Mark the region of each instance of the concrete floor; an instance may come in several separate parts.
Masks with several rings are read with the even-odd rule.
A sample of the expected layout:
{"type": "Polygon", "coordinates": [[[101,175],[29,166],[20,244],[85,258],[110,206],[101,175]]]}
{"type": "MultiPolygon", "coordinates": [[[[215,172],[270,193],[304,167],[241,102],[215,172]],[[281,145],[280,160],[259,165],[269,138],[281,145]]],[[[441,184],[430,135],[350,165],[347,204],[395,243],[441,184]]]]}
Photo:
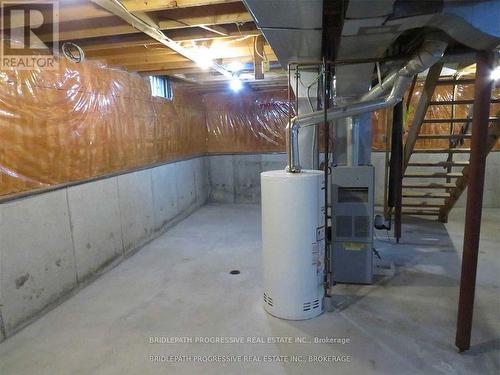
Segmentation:
{"type": "Polygon", "coordinates": [[[65,302],[0,345],[0,374],[51,374],[259,374],[498,374],[500,370],[500,293],[500,272],[498,210],[486,210],[483,225],[472,350],[459,355],[453,345],[454,339],[464,210],[455,211],[446,226],[426,219],[406,218],[402,244],[396,245],[388,239],[385,232],[378,232],[376,247],[384,260],[396,262],[396,274],[389,277],[379,277],[373,286],[338,285],[335,289],[335,311],[308,321],[283,321],[267,315],[261,307],[260,254],[260,208],[255,205],[209,205],[203,207],[178,225],[65,302]],[[192,343],[150,344],[150,336],[178,337],[257,337],[266,341],[270,337],[322,337],[349,338],[350,344],[281,343],[212,344],[192,343]],[[260,357],[232,363],[194,362],[195,356],[209,355],[251,355],[260,357]],[[193,356],[191,362],[154,362],[149,357],[170,355],[193,356]],[[310,361],[308,356],[347,355],[351,362],[331,362],[310,361]],[[264,356],[299,356],[307,362],[291,363],[264,356]],[[229,275],[234,268],[242,272],[238,275],[229,275]]]}

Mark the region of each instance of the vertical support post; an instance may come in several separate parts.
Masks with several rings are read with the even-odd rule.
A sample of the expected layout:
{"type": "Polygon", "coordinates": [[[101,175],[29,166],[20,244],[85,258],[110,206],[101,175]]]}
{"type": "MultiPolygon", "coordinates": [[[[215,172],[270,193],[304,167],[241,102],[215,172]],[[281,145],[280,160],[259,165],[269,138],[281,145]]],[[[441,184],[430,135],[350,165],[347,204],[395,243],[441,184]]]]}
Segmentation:
{"type": "Polygon", "coordinates": [[[401,100],[393,109],[393,152],[391,158],[394,158],[393,167],[393,176],[395,216],[395,222],[394,235],[398,244],[401,237],[401,229],[402,203],[403,155],[403,103],[401,100]]]}
{"type": "Polygon", "coordinates": [[[300,71],[300,67],[298,63],[295,68],[295,75],[294,73],[295,81],[295,115],[298,116],[299,114],[299,91],[300,71]]]}
{"type": "MultiPolygon", "coordinates": [[[[323,111],[324,147],[324,190],[325,210],[324,214],[325,228],[325,277],[326,295],[330,296],[330,289],[333,285],[333,279],[331,265],[331,252],[332,252],[330,236],[328,235],[329,221],[329,196],[330,192],[329,177],[329,141],[330,130],[329,123],[327,119],[327,113],[330,103],[330,67],[324,58],[322,68],[323,72],[322,79],[323,77],[322,86],[323,111]]],[[[319,127],[317,127],[318,137],[319,140],[319,127]]]]}
{"type": "Polygon", "coordinates": [[[385,154],[384,177],[384,219],[389,220],[392,214],[392,209],[393,205],[390,207],[389,196],[390,182],[389,178],[390,158],[391,143],[392,125],[393,116],[392,115],[392,110],[388,109],[384,109],[384,118],[386,130],[385,137],[385,154]]]}
{"type": "Polygon", "coordinates": [[[398,243],[401,236],[401,221],[402,191],[403,157],[403,105],[402,101],[394,106],[392,113],[391,149],[389,179],[388,206],[390,212],[392,208],[394,208],[395,218],[394,235],[398,243]]]}
{"type": "Polygon", "coordinates": [[[264,46],[264,39],[262,35],[258,35],[260,36],[255,37],[254,49],[253,53],[254,57],[254,76],[255,80],[263,80],[264,78],[263,66],[264,46]]]}
{"type": "Polygon", "coordinates": [[[472,127],[469,183],[467,195],[463,253],[457,323],[456,339],[455,344],[461,352],[469,349],[471,336],[473,313],[480,233],[486,156],[488,152],[487,148],[488,138],[488,124],[492,85],[490,75],[493,59],[493,53],[488,51],[482,51],[477,53],[476,61],[477,63],[474,96],[472,127]]]}
{"type": "MultiPolygon", "coordinates": [[[[292,84],[291,79],[291,67],[290,62],[287,67],[288,80],[287,89],[288,120],[286,130],[285,132],[286,136],[286,149],[289,150],[291,146],[290,143],[291,141],[290,136],[291,138],[291,133],[289,128],[291,124],[292,114],[291,89],[292,91],[291,84],[292,84]]],[[[292,161],[290,153],[288,153],[287,158],[287,166],[291,166],[292,161]]]]}

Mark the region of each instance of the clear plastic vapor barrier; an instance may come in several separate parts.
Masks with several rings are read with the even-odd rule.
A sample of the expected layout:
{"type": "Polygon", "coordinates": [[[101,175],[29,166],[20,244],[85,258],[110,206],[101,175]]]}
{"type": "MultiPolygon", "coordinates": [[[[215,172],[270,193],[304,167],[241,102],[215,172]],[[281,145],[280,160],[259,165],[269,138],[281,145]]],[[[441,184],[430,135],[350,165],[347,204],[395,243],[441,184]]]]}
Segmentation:
{"type": "Polygon", "coordinates": [[[0,195],[6,195],[89,178],[114,172],[132,169],[151,164],[206,153],[205,113],[199,96],[185,93],[182,89],[176,89],[173,101],[151,96],[149,81],[143,77],[107,67],[95,61],[88,61],[78,64],[60,59],[58,71],[0,71],[0,195]]]}

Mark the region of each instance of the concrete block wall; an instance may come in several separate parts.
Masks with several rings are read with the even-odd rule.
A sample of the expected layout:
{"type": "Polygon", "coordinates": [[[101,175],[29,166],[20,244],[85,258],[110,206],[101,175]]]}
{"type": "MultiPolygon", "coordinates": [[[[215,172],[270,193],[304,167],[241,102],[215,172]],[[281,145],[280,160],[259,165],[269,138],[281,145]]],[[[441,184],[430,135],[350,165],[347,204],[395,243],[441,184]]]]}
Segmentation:
{"type": "MultiPolygon", "coordinates": [[[[219,155],[209,156],[210,188],[211,193],[209,201],[219,203],[260,203],[260,172],[279,169],[284,169],[286,165],[286,153],[271,153],[269,154],[249,154],[219,155]]],[[[492,152],[487,157],[484,199],[484,207],[496,208],[500,207],[500,161],[500,152],[492,152]]],[[[375,167],[375,199],[376,205],[383,206],[384,171],[385,152],[372,152],[372,163],[375,167]]],[[[446,160],[446,154],[414,154],[411,161],[429,161],[434,162],[446,160]]],[[[457,203],[455,207],[465,207],[465,191],[457,203]]],[[[456,161],[469,156],[467,155],[456,155],[456,161]]],[[[419,179],[419,182],[425,182],[425,179],[419,179]]],[[[421,170],[429,171],[429,167],[421,170]]],[[[416,171],[419,169],[411,169],[416,171]]]]}
{"type": "Polygon", "coordinates": [[[0,204],[0,341],[9,336],[79,287],[119,262],[166,229],[206,202],[210,188],[208,172],[209,161],[207,157],[199,157],[69,187],[0,204]]]}

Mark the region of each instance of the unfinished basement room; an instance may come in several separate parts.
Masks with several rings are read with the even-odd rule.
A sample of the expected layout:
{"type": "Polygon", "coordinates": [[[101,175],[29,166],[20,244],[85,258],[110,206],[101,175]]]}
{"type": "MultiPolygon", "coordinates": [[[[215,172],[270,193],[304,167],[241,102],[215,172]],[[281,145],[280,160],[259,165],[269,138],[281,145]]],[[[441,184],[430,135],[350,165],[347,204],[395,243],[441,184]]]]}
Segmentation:
{"type": "Polygon", "coordinates": [[[500,375],[500,54],[500,0],[1,0],[0,95],[0,375],[304,375],[500,375]]]}

